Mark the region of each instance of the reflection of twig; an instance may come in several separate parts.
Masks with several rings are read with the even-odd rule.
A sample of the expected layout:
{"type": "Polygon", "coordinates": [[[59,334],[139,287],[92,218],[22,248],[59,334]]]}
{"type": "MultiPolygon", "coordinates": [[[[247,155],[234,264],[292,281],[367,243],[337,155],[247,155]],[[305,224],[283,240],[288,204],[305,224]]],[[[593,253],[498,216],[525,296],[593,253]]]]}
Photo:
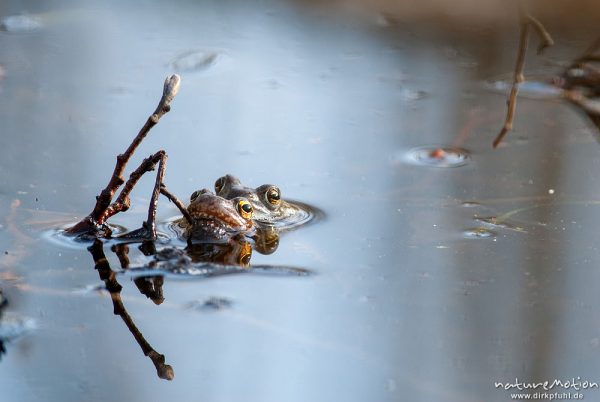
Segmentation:
{"type": "Polygon", "coordinates": [[[522,2],[519,2],[519,9],[520,35],[517,57],[510,94],[507,100],[507,112],[504,124],[500,132],[494,140],[493,145],[494,148],[498,146],[508,132],[512,131],[516,105],[519,84],[524,81],[524,70],[525,58],[528,45],[530,27],[533,27],[540,37],[540,44],[538,47],[538,54],[548,47],[553,45],[553,40],[541,22],[526,12],[522,2]]]}
{"type": "Polygon", "coordinates": [[[110,292],[115,315],[119,315],[134,337],[145,355],[151,359],[157,371],[157,375],[162,379],[172,380],[174,377],[174,371],[172,367],[165,363],[165,356],[155,351],[149,343],[145,339],[137,327],[128,313],[122,301],[120,293],[123,288],[116,279],[116,273],[110,267],[103,250],[103,245],[100,240],[96,240],[89,249],[92,255],[101,280],[105,282],[106,289],[110,292]]]}

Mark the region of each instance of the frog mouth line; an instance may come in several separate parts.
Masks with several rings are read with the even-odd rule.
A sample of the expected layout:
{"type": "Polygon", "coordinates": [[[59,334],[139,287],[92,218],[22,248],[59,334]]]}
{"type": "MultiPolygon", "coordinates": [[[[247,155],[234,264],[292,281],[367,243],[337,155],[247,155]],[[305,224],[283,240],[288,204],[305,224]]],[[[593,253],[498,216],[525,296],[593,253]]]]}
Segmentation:
{"type": "Polygon", "coordinates": [[[231,232],[240,231],[239,229],[235,229],[233,225],[226,221],[216,216],[210,214],[204,213],[197,213],[194,217],[194,226],[199,226],[205,228],[209,228],[216,231],[224,231],[231,232]]]}

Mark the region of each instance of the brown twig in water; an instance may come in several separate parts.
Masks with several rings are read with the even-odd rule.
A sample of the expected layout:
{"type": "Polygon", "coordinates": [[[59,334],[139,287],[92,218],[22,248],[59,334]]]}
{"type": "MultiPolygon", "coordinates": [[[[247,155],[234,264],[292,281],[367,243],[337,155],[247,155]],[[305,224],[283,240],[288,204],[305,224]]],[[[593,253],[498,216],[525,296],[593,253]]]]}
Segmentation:
{"type": "Polygon", "coordinates": [[[520,83],[524,81],[524,70],[525,58],[528,45],[530,27],[534,27],[540,38],[540,44],[538,47],[538,54],[542,52],[546,48],[553,45],[553,41],[550,35],[541,22],[525,11],[523,3],[519,2],[519,9],[520,33],[519,45],[511,90],[507,102],[507,112],[504,124],[500,132],[493,141],[493,147],[496,148],[507,134],[512,130],[516,107],[517,97],[520,83]]]}
{"type": "Polygon", "coordinates": [[[98,217],[97,223],[101,225],[108,219],[117,213],[128,210],[130,205],[129,194],[142,176],[147,172],[154,170],[157,163],[161,163],[166,157],[165,151],[161,150],[147,158],[145,158],[136,170],[131,173],[130,177],[117,198],[109,207],[107,207],[103,214],[98,217]]]}
{"type": "Polygon", "coordinates": [[[525,22],[521,22],[521,31],[519,43],[519,47],[517,60],[513,77],[513,81],[507,103],[507,112],[504,125],[493,143],[493,147],[496,148],[508,132],[512,130],[518,92],[518,84],[524,81],[523,71],[524,69],[525,56],[528,44],[529,34],[529,23],[525,22]]]}
{"type": "Polygon", "coordinates": [[[543,53],[545,49],[554,45],[554,41],[549,33],[545,28],[542,23],[530,14],[525,14],[524,17],[527,21],[537,32],[540,38],[540,44],[538,45],[537,52],[539,54],[543,53]]]}
{"type": "Polygon", "coordinates": [[[126,165],[133,153],[154,125],[156,125],[162,116],[170,111],[170,105],[179,90],[180,82],[180,77],[175,74],[166,78],[163,89],[163,93],[158,105],[152,115],[148,118],[146,122],[125,152],[117,156],[117,160],[114,171],[108,184],[97,197],[95,206],[91,213],[85,218],[72,227],[66,230],[67,233],[76,234],[90,232],[95,232],[104,222],[102,218],[111,204],[112,199],[117,190],[125,181],[123,175],[126,165]]]}

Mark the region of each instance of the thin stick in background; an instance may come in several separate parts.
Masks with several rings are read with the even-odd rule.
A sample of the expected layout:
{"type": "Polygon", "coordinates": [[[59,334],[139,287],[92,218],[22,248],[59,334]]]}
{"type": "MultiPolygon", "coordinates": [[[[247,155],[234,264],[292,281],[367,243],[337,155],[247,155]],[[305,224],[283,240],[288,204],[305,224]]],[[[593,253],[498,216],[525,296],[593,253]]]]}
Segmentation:
{"type": "Polygon", "coordinates": [[[540,38],[540,44],[538,47],[538,55],[554,43],[550,35],[541,22],[525,11],[523,2],[519,2],[519,9],[520,33],[519,45],[511,89],[507,101],[507,112],[504,124],[500,132],[493,141],[493,147],[496,148],[501,142],[508,132],[512,131],[516,107],[519,84],[524,81],[524,71],[525,59],[529,38],[530,29],[532,26],[540,38]]]}

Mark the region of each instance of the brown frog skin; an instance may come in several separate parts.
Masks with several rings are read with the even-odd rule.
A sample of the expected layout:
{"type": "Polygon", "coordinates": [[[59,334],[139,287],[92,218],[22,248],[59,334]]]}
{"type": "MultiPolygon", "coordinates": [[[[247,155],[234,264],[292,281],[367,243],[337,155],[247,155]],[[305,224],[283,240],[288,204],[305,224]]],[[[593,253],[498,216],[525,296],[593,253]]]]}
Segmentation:
{"type": "Polygon", "coordinates": [[[210,190],[205,189],[194,192],[190,198],[190,203],[186,209],[193,220],[191,224],[184,218],[175,221],[175,226],[181,233],[181,237],[192,242],[226,242],[240,234],[253,234],[253,223],[252,219],[253,211],[252,205],[247,199],[240,197],[228,199],[215,195],[210,190]]]}
{"type": "Polygon", "coordinates": [[[219,178],[215,183],[215,191],[217,195],[229,199],[233,199],[237,197],[244,197],[253,205],[253,221],[264,224],[284,224],[288,221],[294,223],[305,218],[309,214],[296,205],[286,201],[281,198],[281,192],[278,187],[270,184],[264,184],[254,189],[243,185],[237,177],[228,174],[219,178]]]}

